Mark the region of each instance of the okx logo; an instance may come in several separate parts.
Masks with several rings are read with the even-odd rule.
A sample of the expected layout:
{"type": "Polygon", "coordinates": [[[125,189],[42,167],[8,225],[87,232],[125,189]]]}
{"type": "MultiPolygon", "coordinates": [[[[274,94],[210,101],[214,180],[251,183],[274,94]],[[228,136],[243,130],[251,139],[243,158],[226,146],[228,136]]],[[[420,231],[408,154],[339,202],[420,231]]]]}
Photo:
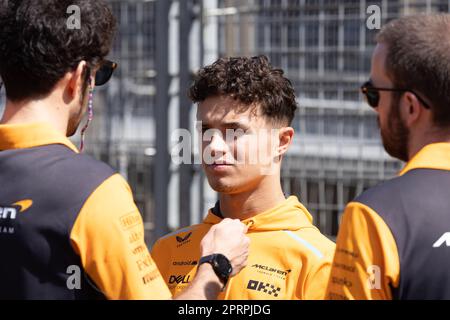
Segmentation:
{"type": "Polygon", "coordinates": [[[180,284],[186,284],[190,282],[190,275],[171,275],[169,279],[169,284],[175,284],[173,283],[180,284]]]}
{"type": "Polygon", "coordinates": [[[21,213],[25,211],[31,207],[33,202],[32,200],[23,200],[15,203],[10,206],[0,206],[0,219],[2,219],[7,220],[5,219],[13,220],[17,218],[17,213],[21,213]]]}
{"type": "Polygon", "coordinates": [[[260,281],[252,280],[251,279],[248,283],[247,289],[257,291],[263,292],[275,297],[278,297],[279,293],[282,289],[271,284],[260,281]]]}

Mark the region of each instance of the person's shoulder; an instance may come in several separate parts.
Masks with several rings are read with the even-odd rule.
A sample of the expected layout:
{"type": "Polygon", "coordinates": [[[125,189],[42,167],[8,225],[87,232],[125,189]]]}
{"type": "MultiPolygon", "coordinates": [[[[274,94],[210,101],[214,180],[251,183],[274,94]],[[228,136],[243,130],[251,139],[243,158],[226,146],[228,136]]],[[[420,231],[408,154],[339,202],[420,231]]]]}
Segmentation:
{"type": "Polygon", "coordinates": [[[414,206],[414,203],[421,200],[426,191],[433,182],[429,174],[429,170],[427,169],[411,170],[405,174],[382,182],[364,191],[348,204],[346,209],[346,213],[372,215],[375,214],[383,218],[387,218],[396,216],[396,220],[405,214],[405,203],[409,207],[414,206]]]}
{"type": "Polygon", "coordinates": [[[294,254],[310,260],[319,261],[324,259],[328,259],[333,256],[335,248],[335,243],[329,238],[322,233],[316,228],[316,227],[312,226],[303,228],[293,231],[285,231],[289,237],[289,241],[291,242],[291,246],[289,246],[294,252],[294,254]]]}
{"type": "Polygon", "coordinates": [[[89,173],[98,172],[98,174],[105,174],[111,176],[115,174],[116,170],[112,168],[109,164],[98,160],[89,155],[83,154],[75,154],[75,156],[66,159],[66,161],[73,165],[73,168],[81,173],[85,170],[89,172],[89,173]]]}
{"type": "Polygon", "coordinates": [[[409,195],[417,193],[421,194],[424,188],[429,187],[430,182],[432,183],[433,179],[426,179],[429,178],[433,178],[430,172],[433,172],[439,174],[439,170],[421,169],[416,169],[408,172],[403,175],[381,182],[374,186],[364,191],[351,202],[354,203],[360,203],[371,207],[375,207],[384,203],[389,204],[396,203],[402,200],[402,195],[409,195]]]}
{"type": "Polygon", "coordinates": [[[51,170],[52,175],[68,183],[81,181],[98,180],[102,181],[115,174],[116,172],[112,167],[105,163],[96,159],[89,155],[77,153],[62,145],[56,145],[56,144],[40,148],[36,148],[35,152],[45,153],[47,161],[43,163],[40,163],[40,167],[47,168],[46,170],[51,170]],[[47,164],[51,161],[51,166],[47,164]]]}

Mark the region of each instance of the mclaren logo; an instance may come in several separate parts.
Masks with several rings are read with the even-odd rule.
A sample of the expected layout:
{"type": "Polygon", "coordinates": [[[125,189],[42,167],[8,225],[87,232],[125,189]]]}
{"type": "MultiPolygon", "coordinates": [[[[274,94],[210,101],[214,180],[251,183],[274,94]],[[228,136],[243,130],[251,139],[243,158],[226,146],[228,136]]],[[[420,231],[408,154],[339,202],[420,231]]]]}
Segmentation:
{"type": "Polygon", "coordinates": [[[272,273],[276,273],[282,275],[286,275],[292,271],[290,270],[282,270],[278,269],[263,265],[259,264],[253,264],[252,267],[258,269],[266,271],[272,273]]]}
{"type": "Polygon", "coordinates": [[[8,206],[0,206],[0,234],[15,234],[15,229],[11,222],[18,218],[18,213],[24,212],[32,206],[33,202],[32,200],[23,200],[12,204],[8,206]]]}
{"type": "Polygon", "coordinates": [[[256,269],[256,272],[270,276],[271,276],[284,280],[286,280],[287,275],[292,271],[291,269],[283,270],[285,269],[280,269],[260,264],[253,264],[251,267],[256,269]]]}
{"type": "Polygon", "coordinates": [[[8,219],[13,220],[17,218],[17,213],[21,213],[25,211],[31,207],[34,201],[26,199],[28,200],[25,200],[19,201],[9,206],[0,206],[0,221],[1,219],[5,220],[8,219]]]}

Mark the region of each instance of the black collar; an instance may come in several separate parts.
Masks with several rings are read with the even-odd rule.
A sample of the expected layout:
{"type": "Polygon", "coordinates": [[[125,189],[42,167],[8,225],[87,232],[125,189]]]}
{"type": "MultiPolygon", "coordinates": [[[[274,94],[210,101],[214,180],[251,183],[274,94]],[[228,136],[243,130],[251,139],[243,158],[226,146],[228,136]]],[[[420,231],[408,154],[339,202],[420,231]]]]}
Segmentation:
{"type": "Polygon", "coordinates": [[[213,214],[223,219],[223,215],[220,209],[220,204],[218,200],[215,205],[211,210],[213,214]]]}

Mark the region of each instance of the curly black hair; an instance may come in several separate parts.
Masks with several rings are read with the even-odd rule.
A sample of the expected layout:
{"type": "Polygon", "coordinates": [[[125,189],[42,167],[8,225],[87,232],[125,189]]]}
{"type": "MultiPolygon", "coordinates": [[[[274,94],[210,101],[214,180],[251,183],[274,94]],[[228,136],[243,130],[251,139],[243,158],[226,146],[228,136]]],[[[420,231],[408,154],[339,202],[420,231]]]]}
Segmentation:
{"type": "Polygon", "coordinates": [[[221,58],[209,66],[204,67],[199,70],[189,91],[189,97],[194,102],[199,102],[203,101],[209,97],[221,95],[226,95],[238,100],[245,106],[249,106],[254,104],[258,104],[262,110],[262,114],[273,121],[290,125],[294,116],[298,105],[295,98],[295,92],[289,79],[283,76],[283,70],[272,67],[267,57],[263,55],[253,57],[237,57],[221,58]]]}
{"type": "MultiPolygon", "coordinates": [[[[116,21],[110,9],[103,0],[0,0],[0,75],[5,85],[7,98],[12,101],[19,101],[43,97],[49,94],[58,81],[68,72],[75,69],[81,60],[85,60],[91,69],[103,60],[110,50],[115,32],[116,21]],[[70,16],[67,12],[71,5],[79,6],[81,19],[80,29],[69,29],[67,23],[70,16]]],[[[87,73],[84,80],[88,79],[87,73]]]]}

